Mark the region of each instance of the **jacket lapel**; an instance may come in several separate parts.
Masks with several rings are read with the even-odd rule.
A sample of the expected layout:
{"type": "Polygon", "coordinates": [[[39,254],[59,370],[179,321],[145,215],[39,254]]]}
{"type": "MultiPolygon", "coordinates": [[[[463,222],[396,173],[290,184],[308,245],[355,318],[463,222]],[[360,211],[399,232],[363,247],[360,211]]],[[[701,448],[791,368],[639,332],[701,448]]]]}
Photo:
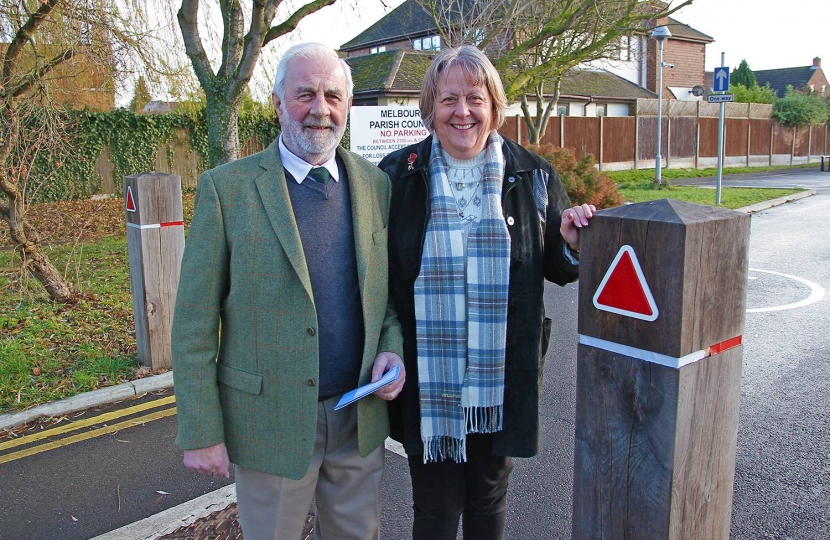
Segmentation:
{"type": "Polygon", "coordinates": [[[375,201],[365,173],[349,153],[338,146],[337,153],[345,165],[350,193],[356,259],[357,263],[359,284],[362,296],[364,289],[366,272],[370,257],[373,240],[372,236],[373,228],[372,212],[375,201]]]}
{"type": "Polygon", "coordinates": [[[255,181],[264,209],[283,249],[310,298],[313,298],[309,274],[297,225],[291,205],[283,167],[279,157],[278,145],[276,141],[266,149],[260,162],[260,166],[266,170],[255,181]]]}

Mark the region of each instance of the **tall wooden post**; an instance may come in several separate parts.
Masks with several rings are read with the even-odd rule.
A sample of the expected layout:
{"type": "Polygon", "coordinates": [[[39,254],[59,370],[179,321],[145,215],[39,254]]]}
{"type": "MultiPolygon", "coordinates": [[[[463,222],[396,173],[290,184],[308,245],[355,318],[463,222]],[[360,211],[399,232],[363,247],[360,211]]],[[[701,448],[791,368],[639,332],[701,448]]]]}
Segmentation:
{"type": "Polygon", "coordinates": [[[579,331],[572,539],[713,540],[729,538],[735,461],[748,261],[750,216],[735,211],[663,199],[599,211],[588,228],[582,229],[579,292],[579,331]]]}
{"type": "Polygon", "coordinates": [[[128,244],[138,356],[140,364],[154,368],[172,368],[171,351],[171,329],[184,243],[184,237],[181,180],[180,176],[154,172],[124,177],[124,190],[128,244]]]}

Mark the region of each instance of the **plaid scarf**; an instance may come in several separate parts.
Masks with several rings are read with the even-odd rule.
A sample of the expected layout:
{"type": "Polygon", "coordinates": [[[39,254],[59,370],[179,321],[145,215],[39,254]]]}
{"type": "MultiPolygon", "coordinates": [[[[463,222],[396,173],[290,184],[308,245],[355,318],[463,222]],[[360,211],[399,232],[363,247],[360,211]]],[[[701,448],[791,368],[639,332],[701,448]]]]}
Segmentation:
{"type": "Polygon", "coordinates": [[[420,273],[414,284],[414,291],[422,440],[424,444],[424,462],[452,459],[459,463],[466,461],[466,433],[494,433],[502,429],[508,290],[509,285],[510,239],[501,208],[501,193],[505,165],[499,135],[494,131],[488,138],[482,188],[482,214],[467,239],[467,257],[465,261],[462,231],[463,224],[447,178],[447,169],[437,138],[433,138],[429,165],[430,213],[423,250],[420,273]]]}

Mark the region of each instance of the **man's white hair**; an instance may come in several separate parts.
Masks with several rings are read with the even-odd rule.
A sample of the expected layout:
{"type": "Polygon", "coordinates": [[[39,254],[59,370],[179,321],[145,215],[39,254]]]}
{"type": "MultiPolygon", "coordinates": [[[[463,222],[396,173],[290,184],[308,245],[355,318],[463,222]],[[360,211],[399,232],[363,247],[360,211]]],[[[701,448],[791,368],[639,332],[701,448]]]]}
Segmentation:
{"type": "Polygon", "coordinates": [[[272,92],[277,95],[283,103],[285,99],[285,82],[290,62],[294,60],[308,60],[326,58],[336,59],[340,64],[342,68],[346,79],[347,89],[347,99],[351,98],[353,93],[353,82],[349,65],[342,59],[328,46],[318,43],[302,43],[293,46],[285,52],[281,59],[277,69],[273,88],[272,92]]]}

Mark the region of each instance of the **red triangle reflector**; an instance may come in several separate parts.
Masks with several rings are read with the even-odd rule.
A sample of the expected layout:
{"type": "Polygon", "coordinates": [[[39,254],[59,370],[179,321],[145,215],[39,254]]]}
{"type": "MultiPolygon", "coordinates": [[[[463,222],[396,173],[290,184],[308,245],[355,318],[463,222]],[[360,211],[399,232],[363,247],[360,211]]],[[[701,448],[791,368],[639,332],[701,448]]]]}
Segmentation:
{"type": "Polygon", "coordinates": [[[593,298],[594,306],[598,309],[647,321],[653,321],[657,319],[659,312],[632,246],[624,245],[615,257],[598,288],[593,298]]]}
{"type": "Polygon", "coordinates": [[[136,207],[135,202],[132,191],[131,186],[127,186],[127,190],[125,198],[125,202],[126,210],[130,212],[136,212],[136,207]]]}

